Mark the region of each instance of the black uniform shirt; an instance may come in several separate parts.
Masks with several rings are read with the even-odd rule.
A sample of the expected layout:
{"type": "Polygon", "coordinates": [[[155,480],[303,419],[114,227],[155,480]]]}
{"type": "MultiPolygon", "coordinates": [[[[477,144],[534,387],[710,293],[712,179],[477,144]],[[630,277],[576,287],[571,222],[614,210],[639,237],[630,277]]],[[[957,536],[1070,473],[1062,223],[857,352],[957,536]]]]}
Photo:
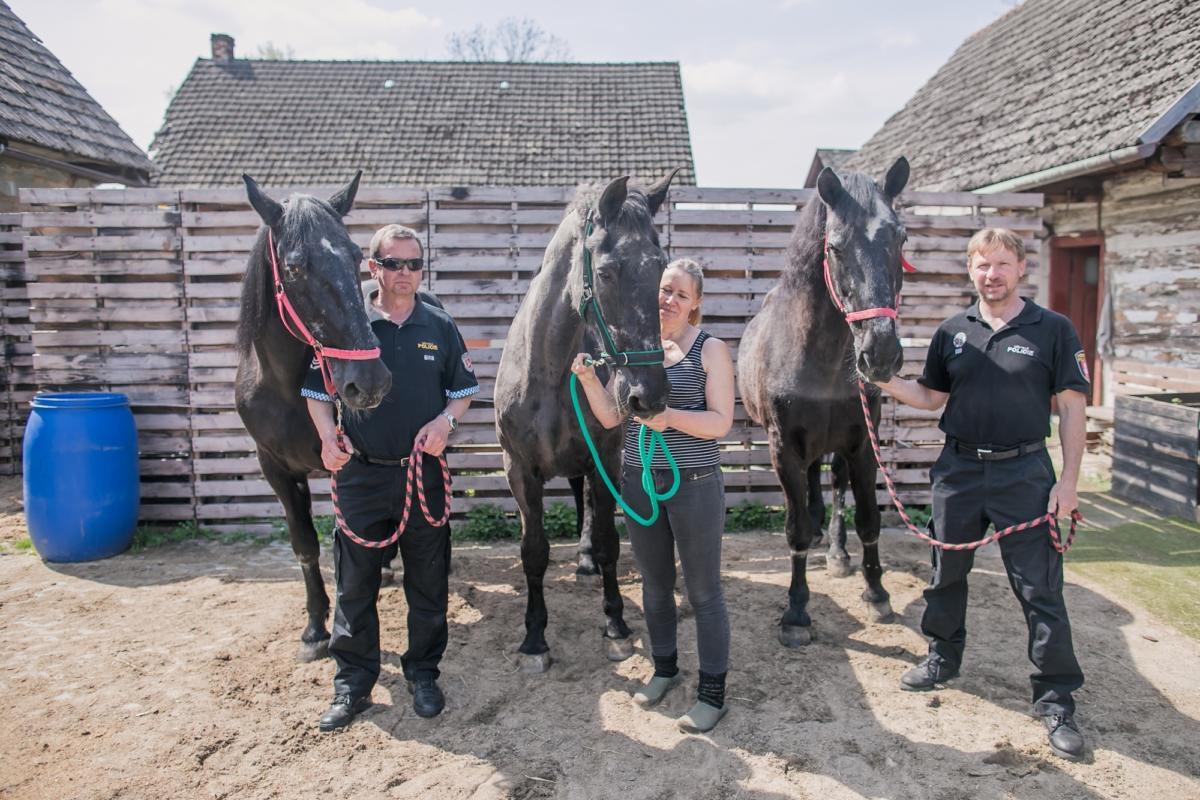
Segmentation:
{"type": "Polygon", "coordinates": [[[930,343],[924,371],[918,381],[925,387],[950,394],[938,426],[948,435],[966,443],[1004,448],[1044,439],[1050,432],[1050,398],[1066,388],[1087,394],[1089,385],[1084,350],[1070,320],[1025,298],[1025,306],[1015,319],[995,333],[979,314],[977,304],[947,320],[937,329],[930,343]]]}
{"type": "MultiPolygon", "coordinates": [[[[397,325],[379,312],[371,302],[373,293],[368,286],[366,293],[366,307],[373,331],[379,340],[382,360],[392,374],[391,388],[379,406],[366,412],[344,414],[344,427],[356,451],[377,459],[400,460],[411,453],[417,432],[445,409],[448,400],[477,394],[479,388],[465,344],[452,318],[443,310],[427,302],[418,294],[412,314],[401,325],[397,325]]],[[[305,397],[331,402],[314,359],[301,393],[305,397]]]]}

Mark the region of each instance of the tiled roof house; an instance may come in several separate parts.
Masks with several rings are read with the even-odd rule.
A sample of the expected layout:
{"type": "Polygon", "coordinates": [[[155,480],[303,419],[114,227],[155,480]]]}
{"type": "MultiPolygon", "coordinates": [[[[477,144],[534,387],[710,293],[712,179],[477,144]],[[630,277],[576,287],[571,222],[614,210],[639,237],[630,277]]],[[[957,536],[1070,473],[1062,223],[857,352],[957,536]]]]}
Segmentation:
{"type": "Polygon", "coordinates": [[[0,0],[0,211],[17,208],[17,189],[22,186],[88,186],[107,182],[146,186],[154,166],[146,155],[7,5],[0,0]]]}
{"type": "Polygon", "coordinates": [[[160,172],[155,181],[160,185],[213,186],[237,184],[243,171],[274,185],[337,183],[360,167],[365,185],[569,185],[627,174],[650,180],[677,166],[683,168],[676,181],[694,185],[695,175],[678,63],[476,63],[450,62],[254,60],[234,58],[232,38],[214,34],[212,58],[198,59],[173,99],[151,149],[160,172]]]}
{"type": "Polygon", "coordinates": [[[1178,124],[1200,105],[1200,3],[1193,0],[1027,0],[966,40],[926,84],[859,149],[847,166],[874,174],[886,169],[900,153],[907,156],[912,166],[911,188],[929,190],[972,190],[1012,181],[1005,189],[1047,186],[1040,178],[1017,180],[1060,167],[1094,158],[1093,171],[1145,160],[1178,124]]]}

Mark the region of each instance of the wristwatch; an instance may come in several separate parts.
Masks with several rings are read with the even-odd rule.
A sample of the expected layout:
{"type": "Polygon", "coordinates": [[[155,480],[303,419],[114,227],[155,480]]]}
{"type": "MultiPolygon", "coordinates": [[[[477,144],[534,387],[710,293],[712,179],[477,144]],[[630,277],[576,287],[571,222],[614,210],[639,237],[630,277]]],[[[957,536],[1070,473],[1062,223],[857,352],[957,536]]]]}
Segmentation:
{"type": "Polygon", "coordinates": [[[452,414],[447,411],[443,410],[440,415],[448,420],[450,427],[450,432],[453,433],[458,429],[458,421],[452,414]]]}

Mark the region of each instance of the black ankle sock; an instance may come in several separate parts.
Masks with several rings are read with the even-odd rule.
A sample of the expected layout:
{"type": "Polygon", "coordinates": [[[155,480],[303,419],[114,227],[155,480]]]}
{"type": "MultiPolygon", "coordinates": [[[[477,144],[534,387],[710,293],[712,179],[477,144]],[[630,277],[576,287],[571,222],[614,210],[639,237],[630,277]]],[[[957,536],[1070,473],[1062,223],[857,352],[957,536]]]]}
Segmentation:
{"type": "Polygon", "coordinates": [[[654,676],[668,678],[675,677],[679,672],[677,664],[677,651],[667,656],[652,655],[655,666],[654,676]]]}
{"type": "Polygon", "coordinates": [[[715,674],[699,671],[698,700],[720,710],[724,705],[725,693],[726,673],[715,674]]]}

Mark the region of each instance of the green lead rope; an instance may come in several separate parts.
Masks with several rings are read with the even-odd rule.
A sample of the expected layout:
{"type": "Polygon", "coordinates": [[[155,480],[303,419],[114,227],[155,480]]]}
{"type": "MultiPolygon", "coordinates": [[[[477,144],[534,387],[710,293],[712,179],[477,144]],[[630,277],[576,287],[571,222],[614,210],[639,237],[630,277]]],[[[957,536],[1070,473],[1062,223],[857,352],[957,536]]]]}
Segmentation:
{"type": "Polygon", "coordinates": [[[678,490],[680,482],[679,469],[662,433],[641,425],[638,437],[638,448],[642,464],[642,486],[650,501],[651,513],[645,519],[627,504],[606,472],[594,443],[588,431],[578,395],[576,374],[570,374],[569,390],[574,410],[583,438],[596,465],[596,469],[609,491],[627,515],[643,526],[649,526],[657,520],[660,512],[659,503],[673,497],[678,490]],[[672,486],[665,492],[659,495],[655,489],[651,465],[656,448],[664,454],[672,472],[672,486]],[[647,431],[650,435],[647,443],[647,431]]]}

